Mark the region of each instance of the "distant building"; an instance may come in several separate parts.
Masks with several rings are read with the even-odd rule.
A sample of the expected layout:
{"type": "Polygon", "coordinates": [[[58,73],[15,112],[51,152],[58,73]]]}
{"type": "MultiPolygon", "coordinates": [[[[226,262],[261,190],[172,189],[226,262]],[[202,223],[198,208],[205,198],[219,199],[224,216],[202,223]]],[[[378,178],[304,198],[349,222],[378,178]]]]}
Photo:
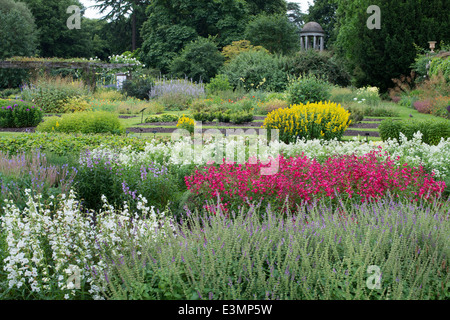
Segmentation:
{"type": "Polygon", "coordinates": [[[323,51],[324,49],[324,39],[325,33],[322,27],[316,22],[307,22],[303,27],[300,33],[301,50],[305,50],[312,49],[323,51]]]}

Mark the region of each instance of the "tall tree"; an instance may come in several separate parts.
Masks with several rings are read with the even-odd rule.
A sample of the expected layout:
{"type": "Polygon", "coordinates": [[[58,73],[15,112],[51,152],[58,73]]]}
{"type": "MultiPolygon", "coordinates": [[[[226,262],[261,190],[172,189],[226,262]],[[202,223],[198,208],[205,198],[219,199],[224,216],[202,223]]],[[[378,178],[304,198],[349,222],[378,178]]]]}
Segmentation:
{"type": "Polygon", "coordinates": [[[34,17],[24,2],[16,2],[12,0],[0,0],[0,59],[9,58],[13,56],[30,56],[36,53],[37,49],[37,37],[38,35],[34,17]]]}
{"type": "Polygon", "coordinates": [[[152,2],[149,0],[96,0],[97,5],[93,6],[100,9],[100,13],[105,14],[104,19],[109,20],[113,20],[122,19],[127,16],[131,14],[131,48],[134,52],[137,48],[138,26],[138,10],[144,11],[146,6],[152,2]]]}
{"type": "Polygon", "coordinates": [[[269,14],[277,14],[286,13],[287,9],[287,4],[286,0],[246,0],[245,2],[247,3],[249,10],[249,14],[252,15],[258,15],[264,13],[271,15],[269,14]]]}
{"type": "Polygon", "coordinates": [[[82,27],[79,29],[69,29],[67,26],[67,21],[70,16],[67,12],[68,7],[72,5],[78,6],[81,10],[81,18],[83,13],[84,8],[79,0],[21,0],[27,4],[33,15],[37,26],[39,30],[39,49],[43,57],[60,57],[64,58],[77,57],[89,57],[90,53],[89,48],[89,37],[86,29],[82,27]]]}
{"type": "Polygon", "coordinates": [[[314,0],[314,3],[309,7],[308,12],[305,16],[305,23],[313,21],[319,23],[325,31],[325,47],[329,49],[336,38],[335,26],[336,24],[336,20],[337,0],[314,0]]]}
{"type": "Polygon", "coordinates": [[[220,1],[202,0],[153,0],[146,10],[148,18],[141,30],[141,34],[144,41],[141,49],[141,59],[148,65],[159,69],[164,73],[169,71],[169,65],[171,61],[183,48],[187,44],[194,40],[199,36],[206,38],[214,35],[219,49],[233,41],[242,40],[242,35],[249,18],[247,3],[242,0],[224,0],[220,1]]]}
{"type": "MultiPolygon", "coordinates": [[[[0,60],[16,56],[32,56],[37,52],[38,38],[37,30],[33,16],[31,12],[28,8],[25,3],[20,2],[16,2],[12,0],[0,0],[0,60]]],[[[26,70],[16,70],[0,69],[0,88],[11,87],[17,87],[25,80],[28,74],[26,70]]]]}
{"type": "Polygon", "coordinates": [[[300,31],[301,27],[304,23],[305,15],[306,14],[302,13],[301,8],[299,4],[294,2],[288,2],[287,5],[287,15],[290,21],[297,27],[298,31],[300,31]]]}
{"type": "Polygon", "coordinates": [[[249,40],[253,45],[262,46],[272,53],[283,54],[288,54],[299,49],[300,45],[296,27],[288,18],[285,14],[278,14],[274,15],[260,14],[253,20],[249,22],[244,33],[245,39],[249,40]]]}
{"type": "Polygon", "coordinates": [[[427,48],[429,40],[450,42],[450,11],[448,11],[448,0],[431,0],[427,1],[415,0],[398,1],[394,0],[338,0],[337,18],[339,31],[335,46],[338,53],[347,59],[351,68],[357,86],[371,85],[379,87],[382,92],[393,86],[392,79],[410,73],[410,67],[416,55],[415,44],[423,48],[427,48]],[[380,29],[372,29],[367,27],[367,21],[372,14],[366,12],[370,5],[377,5],[380,9],[380,29]]]}

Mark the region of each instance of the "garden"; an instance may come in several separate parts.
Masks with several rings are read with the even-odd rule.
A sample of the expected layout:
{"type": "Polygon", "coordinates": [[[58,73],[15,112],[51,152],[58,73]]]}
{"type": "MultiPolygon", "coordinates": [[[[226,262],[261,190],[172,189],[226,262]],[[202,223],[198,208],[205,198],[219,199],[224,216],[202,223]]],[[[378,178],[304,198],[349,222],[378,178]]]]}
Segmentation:
{"type": "MultiPolygon", "coordinates": [[[[0,75],[8,85],[0,88],[0,300],[450,300],[450,111],[449,46],[442,43],[436,52],[416,50],[407,74],[393,76],[389,88],[374,84],[359,85],[362,77],[348,71],[352,69],[333,51],[277,49],[253,35],[259,23],[280,23],[280,15],[262,15],[249,23],[245,34],[248,38],[218,46],[214,37],[200,37],[190,40],[177,55],[161,54],[145,40],[141,49],[101,58],[38,58],[30,56],[0,56],[4,62],[92,66],[90,73],[83,68],[0,69],[0,75]],[[117,83],[116,73],[129,75],[123,83],[117,83]],[[148,65],[152,58],[161,65],[148,65]]],[[[151,14],[142,30],[143,35],[154,22],[151,14]]],[[[149,12],[161,5],[156,3],[149,6],[149,12]]],[[[9,13],[0,8],[0,17],[9,13]]]]}

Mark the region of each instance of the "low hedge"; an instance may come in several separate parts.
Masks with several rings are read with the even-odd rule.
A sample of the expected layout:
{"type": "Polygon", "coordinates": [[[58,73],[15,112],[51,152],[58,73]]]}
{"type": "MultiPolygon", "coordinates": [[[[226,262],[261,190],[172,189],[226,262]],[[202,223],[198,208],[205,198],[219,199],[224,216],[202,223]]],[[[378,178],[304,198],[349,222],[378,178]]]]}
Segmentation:
{"type": "Polygon", "coordinates": [[[192,113],[193,118],[197,121],[207,121],[211,122],[216,119],[220,122],[229,123],[240,124],[253,121],[254,117],[253,113],[245,111],[233,111],[228,109],[224,111],[201,111],[192,113]]]}
{"type": "Polygon", "coordinates": [[[178,116],[174,114],[162,114],[160,115],[154,115],[150,116],[145,119],[145,123],[166,122],[176,122],[179,120],[179,116],[178,116]]]}
{"type": "Polygon", "coordinates": [[[419,131],[423,134],[422,141],[430,145],[436,145],[440,142],[441,138],[445,139],[450,138],[450,121],[437,119],[433,120],[416,120],[411,119],[398,121],[391,119],[383,120],[379,127],[380,136],[383,141],[390,139],[397,139],[399,142],[400,133],[403,133],[409,140],[413,138],[414,133],[419,131]]]}
{"type": "Polygon", "coordinates": [[[114,149],[130,146],[131,150],[138,152],[144,150],[148,139],[135,136],[122,136],[107,134],[77,134],[55,133],[36,133],[21,134],[16,136],[6,136],[0,137],[0,152],[13,154],[19,152],[30,152],[38,149],[44,152],[50,152],[62,156],[81,152],[87,149],[91,150],[98,147],[103,146],[114,149]]]}

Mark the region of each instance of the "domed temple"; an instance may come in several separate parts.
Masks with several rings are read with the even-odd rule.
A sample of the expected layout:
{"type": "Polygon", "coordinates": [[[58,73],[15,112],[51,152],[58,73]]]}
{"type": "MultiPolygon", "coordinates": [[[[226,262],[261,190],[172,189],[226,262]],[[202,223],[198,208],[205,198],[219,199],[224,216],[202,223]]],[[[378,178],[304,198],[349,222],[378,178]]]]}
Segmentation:
{"type": "Polygon", "coordinates": [[[322,27],[316,22],[307,22],[303,27],[300,33],[301,50],[305,50],[312,49],[323,51],[324,49],[324,39],[325,33],[322,27]]]}

